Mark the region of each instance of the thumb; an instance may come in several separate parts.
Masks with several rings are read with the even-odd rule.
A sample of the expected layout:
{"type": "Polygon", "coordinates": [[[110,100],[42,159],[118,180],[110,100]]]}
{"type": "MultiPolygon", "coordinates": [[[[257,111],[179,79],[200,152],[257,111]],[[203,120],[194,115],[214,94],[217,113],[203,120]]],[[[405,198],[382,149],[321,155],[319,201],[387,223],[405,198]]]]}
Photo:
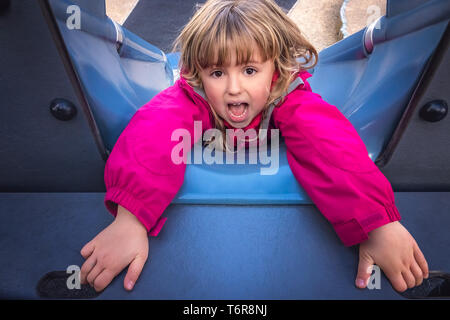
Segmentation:
{"type": "Polygon", "coordinates": [[[141,273],[141,272],[146,261],[143,257],[137,256],[131,263],[128,268],[128,270],[124,280],[124,285],[125,289],[130,290],[132,290],[141,273]]]}
{"type": "Polygon", "coordinates": [[[357,287],[362,289],[366,287],[371,276],[374,263],[373,259],[370,256],[366,255],[360,253],[358,268],[358,272],[356,278],[355,283],[357,287]]]}

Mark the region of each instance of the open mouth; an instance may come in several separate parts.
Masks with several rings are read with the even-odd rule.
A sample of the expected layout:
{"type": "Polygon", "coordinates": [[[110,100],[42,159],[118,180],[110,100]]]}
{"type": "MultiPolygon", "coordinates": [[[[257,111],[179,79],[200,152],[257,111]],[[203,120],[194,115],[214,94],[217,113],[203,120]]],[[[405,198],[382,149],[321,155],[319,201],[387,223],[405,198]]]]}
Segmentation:
{"type": "Polygon", "coordinates": [[[248,104],[243,102],[242,103],[238,103],[228,104],[228,112],[229,116],[233,122],[241,122],[245,120],[246,118],[247,113],[248,109],[248,104]]]}

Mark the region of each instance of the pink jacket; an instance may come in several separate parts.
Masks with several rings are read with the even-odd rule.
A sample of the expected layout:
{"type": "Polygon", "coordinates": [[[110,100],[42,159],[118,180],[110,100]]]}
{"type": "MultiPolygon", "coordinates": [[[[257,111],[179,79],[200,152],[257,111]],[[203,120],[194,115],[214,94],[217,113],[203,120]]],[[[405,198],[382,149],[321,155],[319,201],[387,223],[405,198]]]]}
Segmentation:
{"type": "MultiPolygon", "coordinates": [[[[270,120],[271,128],[277,127],[284,139],[287,149],[287,159],[294,176],[320,211],[332,225],[345,246],[351,246],[366,240],[370,231],[393,221],[400,220],[400,215],[396,207],[392,188],[389,182],[369,157],[366,147],[351,123],[336,107],[325,102],[320,95],[313,93],[306,79],[312,75],[303,70],[299,76],[304,82],[287,95],[283,103],[274,108],[270,120]]],[[[161,92],[137,111],[117,141],[106,164],[104,177],[107,192],[104,201],[109,212],[116,216],[118,203],[135,215],[146,228],[152,237],[158,234],[167,218],[160,216],[174,198],[183,183],[186,164],[174,164],[171,159],[172,148],[180,142],[171,140],[172,133],[175,129],[184,128],[194,137],[194,121],[202,121],[202,131],[213,128],[214,121],[207,102],[181,77],[174,85],[161,92]]],[[[249,126],[255,127],[262,117],[256,117],[249,126]]]]}

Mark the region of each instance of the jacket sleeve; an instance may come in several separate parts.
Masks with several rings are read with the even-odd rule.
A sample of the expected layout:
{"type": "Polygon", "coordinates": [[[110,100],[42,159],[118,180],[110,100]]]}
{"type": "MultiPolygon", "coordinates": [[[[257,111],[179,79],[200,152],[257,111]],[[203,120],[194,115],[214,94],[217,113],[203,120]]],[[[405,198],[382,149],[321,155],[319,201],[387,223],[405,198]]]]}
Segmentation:
{"type": "Polygon", "coordinates": [[[392,188],[389,182],[370,158],[364,143],[351,123],[336,107],[325,102],[318,94],[311,92],[309,85],[304,79],[305,85],[291,92],[283,103],[274,110],[274,120],[276,127],[280,130],[286,144],[288,162],[295,177],[319,210],[332,225],[345,246],[351,246],[368,239],[368,233],[372,230],[386,224],[400,219],[400,215],[396,207],[392,188]]]}
{"type": "Polygon", "coordinates": [[[194,144],[194,121],[208,121],[208,112],[204,107],[196,105],[184,95],[179,94],[176,87],[170,87],[156,96],[152,100],[137,111],[119,137],[106,163],[104,177],[106,191],[104,202],[107,209],[114,217],[117,213],[117,205],[119,204],[134,214],[145,227],[151,236],[156,236],[159,232],[167,218],[161,218],[162,213],[171,202],[182,185],[186,166],[185,162],[172,161],[171,155],[175,145],[179,145],[181,140],[172,141],[172,135],[175,131],[187,133],[186,138],[190,138],[189,149],[194,144]],[[172,96],[178,92],[178,96],[172,96]]]}

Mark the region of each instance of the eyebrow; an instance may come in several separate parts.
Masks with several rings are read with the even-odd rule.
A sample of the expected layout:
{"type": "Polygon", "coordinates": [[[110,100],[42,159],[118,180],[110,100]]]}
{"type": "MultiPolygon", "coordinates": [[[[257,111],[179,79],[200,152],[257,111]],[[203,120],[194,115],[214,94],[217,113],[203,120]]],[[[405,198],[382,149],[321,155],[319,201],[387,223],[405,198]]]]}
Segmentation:
{"type": "MultiPolygon", "coordinates": [[[[249,60],[249,61],[243,64],[240,65],[256,64],[261,64],[264,62],[260,62],[253,60],[249,60]]],[[[207,67],[208,68],[212,68],[221,67],[221,66],[214,64],[207,67]]]]}

